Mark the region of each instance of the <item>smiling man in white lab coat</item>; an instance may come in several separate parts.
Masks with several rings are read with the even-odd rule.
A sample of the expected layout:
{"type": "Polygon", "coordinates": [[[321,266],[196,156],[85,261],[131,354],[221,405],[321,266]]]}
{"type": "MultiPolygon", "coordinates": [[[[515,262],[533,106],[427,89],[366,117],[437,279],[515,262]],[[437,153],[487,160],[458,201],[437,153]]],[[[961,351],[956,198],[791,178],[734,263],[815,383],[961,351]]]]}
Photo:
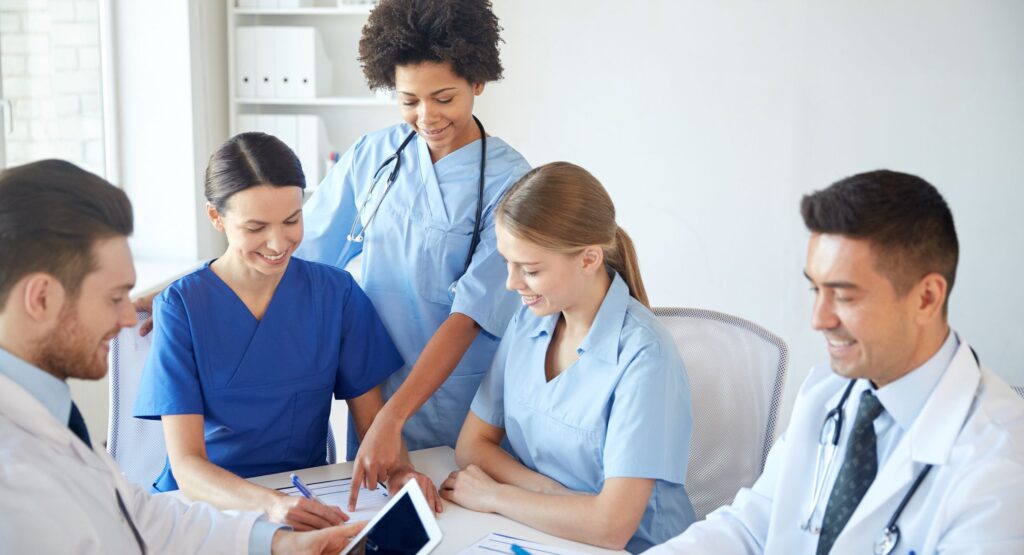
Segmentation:
{"type": "Polygon", "coordinates": [[[254,513],[231,516],[204,504],[187,505],[167,496],[151,496],[125,479],[101,445],[91,442],[81,415],[70,396],[66,378],[99,379],[105,375],[108,344],[121,328],[135,323],[135,312],[127,296],[136,278],[127,239],[133,228],[131,205],[123,192],[98,177],[63,161],[49,160],[16,167],[0,173],[0,553],[337,553],[361,526],[342,526],[306,533],[287,531],[254,513]]]}
{"type": "Polygon", "coordinates": [[[954,282],[958,257],[958,242],[950,210],[936,189],[917,176],[878,170],[850,177],[802,199],[802,213],[810,234],[805,271],[815,296],[812,324],[825,338],[832,364],[813,369],[799,392],[789,427],[772,450],[762,477],[749,489],[741,489],[732,505],[720,508],[682,534],[646,553],[784,554],[955,553],[1024,553],[1024,403],[1005,382],[979,363],[968,343],[947,325],[947,299],[954,282]]]}

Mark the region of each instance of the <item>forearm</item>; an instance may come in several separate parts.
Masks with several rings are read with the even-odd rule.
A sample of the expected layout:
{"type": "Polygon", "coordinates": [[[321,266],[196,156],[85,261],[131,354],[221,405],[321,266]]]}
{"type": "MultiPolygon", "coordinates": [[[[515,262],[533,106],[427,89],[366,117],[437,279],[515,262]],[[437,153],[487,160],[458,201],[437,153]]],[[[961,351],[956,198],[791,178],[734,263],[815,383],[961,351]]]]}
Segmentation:
{"type": "Polygon", "coordinates": [[[496,488],[492,504],[494,512],[556,536],[609,549],[623,549],[636,530],[635,522],[640,520],[620,514],[596,495],[589,494],[567,495],[552,495],[533,492],[519,487],[505,484],[496,488]]]}
{"type": "Polygon", "coordinates": [[[426,402],[451,374],[479,333],[480,326],[469,317],[459,313],[450,315],[438,329],[423,350],[406,379],[381,411],[380,417],[392,422],[397,422],[402,424],[426,402]]]}
{"type": "Polygon", "coordinates": [[[456,461],[460,468],[464,469],[471,464],[478,466],[496,481],[532,492],[553,495],[571,495],[576,493],[554,480],[530,469],[515,459],[497,444],[484,438],[464,439],[460,438],[456,452],[456,461]]]}
{"type": "Polygon", "coordinates": [[[200,456],[187,456],[173,462],[172,466],[176,480],[181,490],[190,500],[207,502],[220,509],[254,510],[268,512],[274,501],[283,494],[276,491],[251,483],[240,477],[200,456]]]}

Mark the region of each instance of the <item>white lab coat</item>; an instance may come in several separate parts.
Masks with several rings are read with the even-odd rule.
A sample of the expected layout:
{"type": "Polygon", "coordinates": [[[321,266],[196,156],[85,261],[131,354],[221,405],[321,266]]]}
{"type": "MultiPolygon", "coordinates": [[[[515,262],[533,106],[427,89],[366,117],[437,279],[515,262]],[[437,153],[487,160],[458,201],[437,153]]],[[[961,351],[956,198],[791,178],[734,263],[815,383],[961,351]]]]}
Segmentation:
{"type": "MultiPolygon", "coordinates": [[[[834,544],[833,554],[872,554],[873,546],[922,467],[929,463],[935,465],[910,502],[897,523],[903,535],[893,553],[1024,554],[1024,402],[1004,381],[976,363],[968,345],[962,341],[948,368],[912,425],[900,440],[834,544]]],[[[760,553],[786,555],[815,553],[818,537],[800,529],[807,515],[814,477],[819,432],[828,410],[835,406],[848,381],[825,367],[814,368],[800,390],[788,429],[772,449],[763,474],[751,488],[741,489],[732,505],[722,507],[672,540],[645,552],[652,555],[675,553],[753,554],[760,553]]]]}
{"type": "Polygon", "coordinates": [[[62,423],[58,422],[38,400],[5,376],[0,375],[0,554],[50,553],[101,554],[139,554],[138,544],[118,505],[115,490],[119,492],[150,553],[247,553],[251,529],[259,513],[247,513],[233,517],[202,503],[188,505],[169,496],[152,496],[138,486],[124,479],[114,461],[101,447],[90,450],[62,423]]]}

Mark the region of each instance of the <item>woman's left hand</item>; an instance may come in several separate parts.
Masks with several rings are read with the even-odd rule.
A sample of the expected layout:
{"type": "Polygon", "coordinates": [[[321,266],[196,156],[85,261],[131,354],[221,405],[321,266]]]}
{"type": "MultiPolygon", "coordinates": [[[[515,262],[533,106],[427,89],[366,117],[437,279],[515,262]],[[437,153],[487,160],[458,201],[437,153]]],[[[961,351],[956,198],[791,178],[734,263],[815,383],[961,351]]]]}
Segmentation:
{"type": "Polygon", "coordinates": [[[476,465],[469,465],[465,470],[452,472],[446,480],[441,484],[441,497],[472,510],[482,512],[496,512],[495,501],[498,489],[501,485],[476,465]]]}
{"type": "Polygon", "coordinates": [[[392,470],[388,482],[388,490],[391,495],[396,494],[409,480],[416,480],[426,499],[428,504],[436,514],[443,512],[443,502],[435,485],[429,477],[419,472],[415,471],[411,465],[405,465],[392,470]]]}

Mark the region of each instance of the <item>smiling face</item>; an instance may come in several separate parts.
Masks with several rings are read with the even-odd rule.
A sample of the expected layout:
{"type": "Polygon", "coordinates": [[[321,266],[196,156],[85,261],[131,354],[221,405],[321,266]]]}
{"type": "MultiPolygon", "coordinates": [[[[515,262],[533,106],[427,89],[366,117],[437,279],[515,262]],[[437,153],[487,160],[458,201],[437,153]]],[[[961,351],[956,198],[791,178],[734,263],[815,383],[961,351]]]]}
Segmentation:
{"type": "Polygon", "coordinates": [[[292,254],[302,240],[303,234],[302,209],[302,189],[297,186],[283,186],[259,185],[239,191],[230,197],[223,212],[219,212],[211,205],[207,205],[208,213],[215,227],[225,233],[229,245],[224,257],[259,275],[282,275],[292,254]]]}
{"type": "Polygon", "coordinates": [[[475,96],[481,95],[484,84],[472,84],[454,72],[449,63],[422,62],[417,64],[400,65],[395,68],[395,86],[402,117],[425,141],[435,162],[454,151],[479,138],[480,134],[472,116],[475,96]]]}
{"type": "Polygon", "coordinates": [[[587,247],[574,254],[561,253],[546,249],[513,234],[499,222],[496,226],[497,248],[506,261],[508,273],[506,288],[519,294],[523,302],[536,316],[545,316],[573,309],[585,299],[597,271],[603,271],[603,258],[599,247],[587,247]]]}
{"type": "Polygon", "coordinates": [[[901,297],[890,280],[877,270],[875,253],[869,241],[837,235],[814,233],[809,242],[805,273],[815,293],[812,326],[823,333],[826,340],[833,370],[844,377],[870,379],[879,387],[898,379],[926,361],[937,349],[946,332],[945,322],[941,315],[941,307],[945,298],[945,280],[937,274],[929,274],[901,297]]]}
{"type": "Polygon", "coordinates": [[[88,380],[98,380],[106,374],[110,340],[124,327],[134,325],[138,319],[128,294],[135,282],[135,273],[128,243],[124,237],[115,237],[98,241],[94,244],[93,253],[97,269],[85,276],[76,299],[65,304],[62,308],[52,331],[42,338],[32,357],[38,366],[62,380],[71,377],[88,380]]]}

